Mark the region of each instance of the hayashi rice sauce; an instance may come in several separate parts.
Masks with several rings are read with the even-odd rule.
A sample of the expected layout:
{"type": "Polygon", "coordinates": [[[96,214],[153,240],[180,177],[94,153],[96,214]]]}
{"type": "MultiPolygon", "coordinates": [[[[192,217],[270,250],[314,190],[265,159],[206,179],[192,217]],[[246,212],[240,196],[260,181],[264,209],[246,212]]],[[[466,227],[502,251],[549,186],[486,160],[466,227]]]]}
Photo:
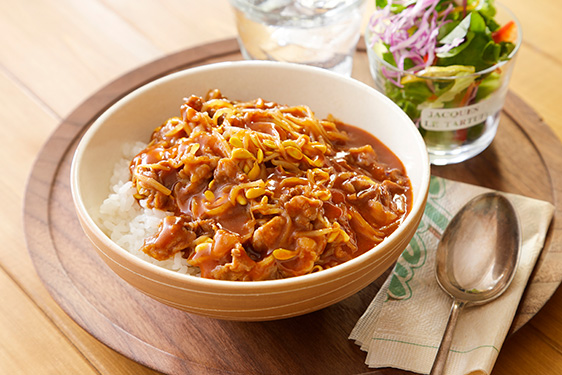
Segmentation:
{"type": "Polygon", "coordinates": [[[246,102],[233,101],[223,97],[219,90],[211,90],[205,98],[190,96],[181,107],[181,117],[170,118],[153,132],[150,143],[129,163],[137,200],[145,200],[148,207],[163,210],[171,213],[162,222],[157,233],[144,241],[142,251],[158,260],[168,259],[180,251],[191,266],[199,267],[202,277],[227,280],[251,281],[283,278],[303,275],[336,266],[370,250],[397,229],[409,211],[412,199],[411,184],[400,161],[381,142],[365,131],[342,123],[332,118],[320,121],[307,106],[286,106],[258,99],[246,102]]]}

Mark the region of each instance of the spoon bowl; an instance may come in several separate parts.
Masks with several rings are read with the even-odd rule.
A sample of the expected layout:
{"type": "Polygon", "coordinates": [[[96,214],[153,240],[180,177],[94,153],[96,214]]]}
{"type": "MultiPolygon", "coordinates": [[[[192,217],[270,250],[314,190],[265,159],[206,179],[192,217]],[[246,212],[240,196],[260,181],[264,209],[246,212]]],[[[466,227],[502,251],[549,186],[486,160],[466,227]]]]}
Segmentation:
{"type": "Polygon", "coordinates": [[[507,288],[514,276],[519,256],[520,238],[518,218],[512,205],[504,196],[496,193],[488,193],[476,197],[465,205],[450,222],[439,243],[436,256],[436,275],[438,283],[453,298],[476,304],[485,303],[499,296],[507,288]]]}
{"type": "Polygon", "coordinates": [[[436,278],[442,289],[451,296],[454,300],[445,332],[430,374],[440,374],[444,369],[454,330],[459,313],[466,304],[483,304],[500,296],[510,285],[518,265],[521,242],[520,224],[514,208],[507,198],[497,193],[486,193],[473,198],[456,214],[447,227],[439,243],[436,254],[436,278]]]}

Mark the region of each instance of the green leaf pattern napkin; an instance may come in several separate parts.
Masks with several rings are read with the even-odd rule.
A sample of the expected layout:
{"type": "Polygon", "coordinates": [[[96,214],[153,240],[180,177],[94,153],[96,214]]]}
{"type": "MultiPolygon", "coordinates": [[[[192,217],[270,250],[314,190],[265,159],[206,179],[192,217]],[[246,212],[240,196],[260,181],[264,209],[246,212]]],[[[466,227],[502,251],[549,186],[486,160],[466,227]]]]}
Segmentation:
{"type": "MultiPolygon", "coordinates": [[[[434,273],[434,255],[440,237],[450,220],[464,204],[477,195],[490,191],[489,189],[457,182],[432,176],[428,199],[424,215],[416,233],[407,248],[398,260],[391,274],[349,336],[367,353],[366,363],[373,368],[393,367],[424,374],[430,371],[446,324],[452,300],[437,284],[434,273]]],[[[522,251],[518,270],[511,285],[503,295],[494,301],[482,306],[468,306],[461,313],[455,333],[445,373],[450,375],[489,374],[495,362],[512,321],[529,276],[544,244],[545,237],[555,209],[550,203],[512,194],[505,194],[515,206],[521,223],[522,235],[522,251]]]]}

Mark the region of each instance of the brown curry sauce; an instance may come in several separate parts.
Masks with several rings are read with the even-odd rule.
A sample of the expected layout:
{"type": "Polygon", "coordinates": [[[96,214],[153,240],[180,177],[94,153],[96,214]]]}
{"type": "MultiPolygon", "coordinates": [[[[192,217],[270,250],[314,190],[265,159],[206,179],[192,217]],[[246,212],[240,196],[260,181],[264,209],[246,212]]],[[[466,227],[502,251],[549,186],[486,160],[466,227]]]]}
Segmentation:
{"type": "Polygon", "coordinates": [[[133,159],[130,166],[133,182],[137,189],[136,199],[146,199],[147,206],[167,211],[171,214],[163,221],[157,234],[145,240],[142,251],[161,261],[181,252],[190,265],[200,268],[202,277],[231,280],[262,280],[298,276],[332,267],[356,257],[380,243],[398,227],[410,210],[412,198],[411,186],[401,162],[388,148],[368,132],[332,119],[318,120],[307,106],[289,107],[258,99],[248,102],[229,101],[217,90],[211,90],[206,98],[191,96],[181,108],[181,118],[171,118],[155,130],[148,146],[133,159]]]}

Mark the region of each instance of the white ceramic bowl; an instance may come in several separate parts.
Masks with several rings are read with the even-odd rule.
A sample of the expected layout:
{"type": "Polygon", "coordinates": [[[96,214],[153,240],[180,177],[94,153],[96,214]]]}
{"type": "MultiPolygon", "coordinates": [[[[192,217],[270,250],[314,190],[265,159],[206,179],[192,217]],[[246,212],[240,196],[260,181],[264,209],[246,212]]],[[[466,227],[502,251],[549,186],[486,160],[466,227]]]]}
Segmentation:
{"type": "Polygon", "coordinates": [[[120,100],[99,117],[83,137],[76,151],[71,170],[71,188],[76,209],[81,225],[101,257],[114,272],[134,287],[161,302],[192,313],[229,320],[272,320],[300,315],[326,307],[354,294],[371,283],[395,262],[414,234],[423,213],[428,192],[430,172],[427,152],[422,138],[410,119],[392,102],[372,88],[355,80],[321,69],[300,65],[261,61],[243,61],[213,64],[178,72],[152,82],[136,90],[120,100]],[[373,134],[393,151],[404,164],[413,188],[413,205],[407,218],[395,232],[375,248],[354,259],[330,269],[307,275],[287,279],[249,282],[214,280],[180,274],[149,263],[131,254],[111,241],[94,222],[101,204],[109,193],[109,180],[115,163],[121,156],[122,144],[138,140],[148,140],[154,128],[170,117],[178,115],[184,97],[194,94],[202,96],[211,88],[219,88],[227,98],[241,100],[250,100],[258,97],[288,105],[309,105],[319,118],[331,114],[345,122],[365,129],[373,134]]]}

